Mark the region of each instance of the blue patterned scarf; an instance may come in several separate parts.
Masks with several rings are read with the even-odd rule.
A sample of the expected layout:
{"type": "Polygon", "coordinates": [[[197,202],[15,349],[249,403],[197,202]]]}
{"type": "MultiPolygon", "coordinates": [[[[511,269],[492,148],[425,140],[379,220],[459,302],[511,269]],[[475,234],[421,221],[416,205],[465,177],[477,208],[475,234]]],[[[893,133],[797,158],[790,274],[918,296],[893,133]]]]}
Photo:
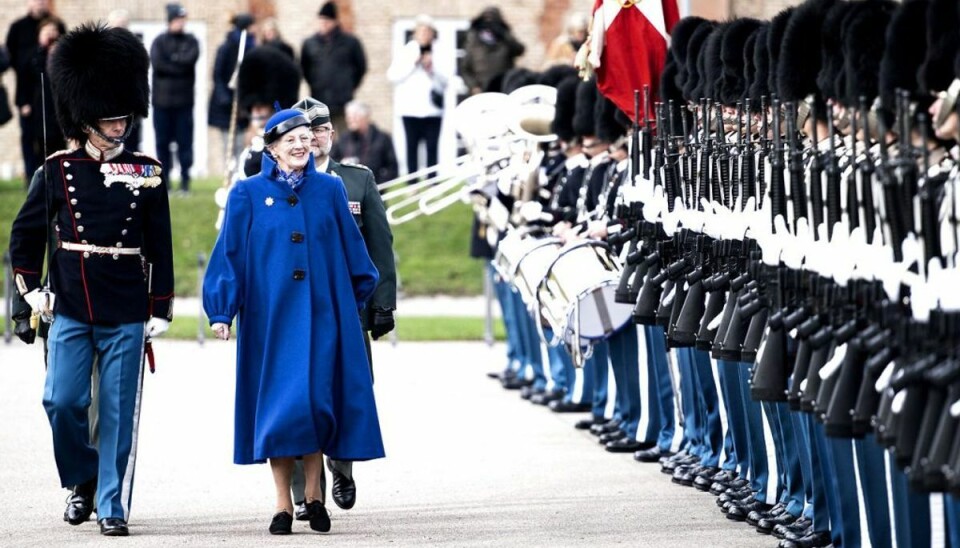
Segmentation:
{"type": "Polygon", "coordinates": [[[285,172],[277,165],[275,173],[276,180],[280,182],[285,183],[294,191],[299,191],[300,188],[306,180],[306,169],[292,172],[285,172]]]}

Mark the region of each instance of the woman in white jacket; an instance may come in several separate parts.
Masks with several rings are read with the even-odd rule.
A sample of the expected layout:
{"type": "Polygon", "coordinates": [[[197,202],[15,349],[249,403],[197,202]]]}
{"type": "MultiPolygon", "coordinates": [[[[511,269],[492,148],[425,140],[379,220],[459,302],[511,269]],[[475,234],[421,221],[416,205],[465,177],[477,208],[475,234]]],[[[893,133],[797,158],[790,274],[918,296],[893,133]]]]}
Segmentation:
{"type": "Polygon", "coordinates": [[[421,15],[417,17],[412,40],[405,45],[394,59],[387,72],[388,79],[395,85],[395,91],[400,97],[397,108],[402,118],[406,140],[406,157],[408,174],[418,170],[418,152],[421,141],[426,145],[427,166],[437,165],[439,139],[443,109],[443,97],[447,79],[435,70],[433,62],[432,44],[436,37],[436,31],[432,18],[426,15],[421,15]]]}

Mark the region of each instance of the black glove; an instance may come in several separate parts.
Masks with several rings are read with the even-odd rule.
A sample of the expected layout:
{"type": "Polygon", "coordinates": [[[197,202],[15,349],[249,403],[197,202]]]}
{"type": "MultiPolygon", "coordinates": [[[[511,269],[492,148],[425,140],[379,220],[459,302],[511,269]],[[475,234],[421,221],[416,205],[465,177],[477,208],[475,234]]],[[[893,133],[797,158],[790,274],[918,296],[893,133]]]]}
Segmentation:
{"type": "Polygon", "coordinates": [[[37,334],[37,330],[30,327],[30,318],[32,314],[30,307],[22,297],[18,293],[13,302],[13,310],[11,316],[15,323],[14,334],[26,344],[34,344],[37,334]]]}
{"type": "Polygon", "coordinates": [[[372,325],[370,330],[372,338],[376,340],[393,330],[395,327],[395,321],[392,309],[374,308],[372,316],[372,325]]]}

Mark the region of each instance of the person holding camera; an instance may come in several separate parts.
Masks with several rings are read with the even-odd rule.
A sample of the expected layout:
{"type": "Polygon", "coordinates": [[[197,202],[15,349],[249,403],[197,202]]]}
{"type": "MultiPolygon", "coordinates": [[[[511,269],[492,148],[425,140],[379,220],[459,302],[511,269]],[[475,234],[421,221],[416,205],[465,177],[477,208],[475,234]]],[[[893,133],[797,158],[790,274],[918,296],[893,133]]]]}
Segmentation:
{"type": "Polygon", "coordinates": [[[419,168],[419,149],[422,142],[426,148],[426,166],[435,166],[438,161],[438,147],[447,78],[438,72],[434,67],[432,45],[436,37],[436,30],[432,18],[427,15],[421,15],[416,18],[416,23],[413,33],[413,39],[408,42],[394,59],[387,72],[387,77],[396,87],[395,92],[404,98],[397,107],[403,123],[406,140],[406,164],[408,173],[416,172],[419,168]]]}

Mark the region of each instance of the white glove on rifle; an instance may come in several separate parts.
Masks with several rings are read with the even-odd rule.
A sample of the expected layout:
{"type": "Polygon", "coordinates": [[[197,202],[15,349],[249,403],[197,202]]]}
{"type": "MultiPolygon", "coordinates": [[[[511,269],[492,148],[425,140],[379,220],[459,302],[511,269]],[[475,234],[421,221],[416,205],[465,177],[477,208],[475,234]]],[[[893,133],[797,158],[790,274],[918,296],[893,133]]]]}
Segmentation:
{"type": "Polygon", "coordinates": [[[170,325],[170,321],[160,318],[153,317],[146,323],[146,336],[150,338],[159,336],[168,331],[170,325]]]}

